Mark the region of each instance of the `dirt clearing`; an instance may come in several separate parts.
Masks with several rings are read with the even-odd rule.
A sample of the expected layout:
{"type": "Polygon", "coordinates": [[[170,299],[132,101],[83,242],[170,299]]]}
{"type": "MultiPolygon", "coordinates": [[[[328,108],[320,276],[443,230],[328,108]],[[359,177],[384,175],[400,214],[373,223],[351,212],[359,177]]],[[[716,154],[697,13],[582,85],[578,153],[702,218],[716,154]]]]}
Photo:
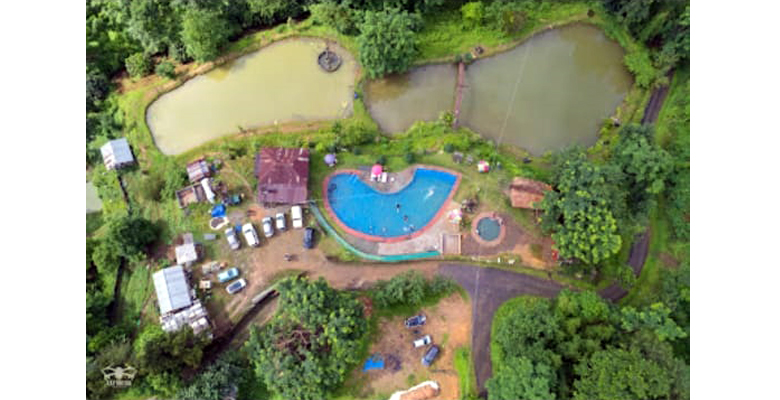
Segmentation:
{"type": "Polygon", "coordinates": [[[438,382],[442,389],[437,399],[459,399],[459,386],[458,377],[453,364],[455,349],[469,345],[471,332],[471,305],[457,293],[444,299],[434,306],[421,308],[420,312],[428,317],[424,326],[413,329],[406,329],[403,322],[406,316],[381,319],[378,326],[379,338],[370,348],[370,354],[381,354],[385,360],[385,369],[362,372],[362,365],[352,374],[365,376],[363,394],[372,398],[382,396],[388,399],[394,391],[405,390],[426,380],[432,380],[438,382]],[[430,345],[414,349],[412,341],[425,335],[431,335],[433,344],[439,345],[440,352],[430,367],[423,366],[421,360],[430,345]],[[419,329],[419,334],[413,334],[414,329],[419,329]]]}

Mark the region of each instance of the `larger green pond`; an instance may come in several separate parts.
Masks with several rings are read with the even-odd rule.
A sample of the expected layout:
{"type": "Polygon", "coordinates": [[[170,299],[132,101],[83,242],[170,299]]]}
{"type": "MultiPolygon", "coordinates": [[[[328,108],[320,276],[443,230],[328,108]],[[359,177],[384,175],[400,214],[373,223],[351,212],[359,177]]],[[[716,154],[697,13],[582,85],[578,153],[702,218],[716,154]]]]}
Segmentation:
{"type": "MultiPolygon", "coordinates": [[[[632,78],[623,65],[624,51],[617,43],[608,39],[599,28],[583,24],[576,24],[538,34],[512,50],[487,58],[478,60],[467,67],[460,122],[477,132],[500,143],[510,143],[526,149],[535,155],[577,143],[588,146],[596,142],[599,127],[603,119],[613,114],[632,84],[632,78]]],[[[456,83],[454,69],[448,68],[444,71],[429,66],[413,70],[405,77],[368,84],[366,96],[372,115],[386,132],[398,132],[407,129],[414,120],[434,120],[442,110],[452,110],[456,83]],[[392,92],[395,98],[411,97],[415,100],[410,103],[383,100],[392,92]]]]}
{"type": "Polygon", "coordinates": [[[178,154],[218,137],[238,132],[239,130],[285,122],[334,119],[351,115],[356,69],[356,61],[346,50],[334,44],[329,47],[343,59],[339,69],[331,74],[323,71],[317,63],[317,56],[326,46],[325,41],[314,39],[289,39],[278,42],[207,73],[190,80],[180,87],[163,95],[149,106],[147,113],[147,121],[157,146],[165,154],[178,154]]]}

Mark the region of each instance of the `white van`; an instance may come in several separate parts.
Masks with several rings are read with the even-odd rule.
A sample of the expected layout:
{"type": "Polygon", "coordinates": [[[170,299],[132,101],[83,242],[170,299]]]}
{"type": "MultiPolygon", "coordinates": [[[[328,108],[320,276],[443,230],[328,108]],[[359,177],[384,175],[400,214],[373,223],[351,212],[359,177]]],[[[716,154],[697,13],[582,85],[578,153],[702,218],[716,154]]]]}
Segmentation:
{"type": "Polygon", "coordinates": [[[257,233],[255,229],[251,223],[246,223],[242,228],[242,232],[249,246],[256,247],[259,245],[259,239],[257,233]]]}
{"type": "Polygon", "coordinates": [[[296,205],[291,208],[292,224],[293,228],[298,229],[302,228],[303,226],[303,220],[302,209],[300,206],[296,205]]]}

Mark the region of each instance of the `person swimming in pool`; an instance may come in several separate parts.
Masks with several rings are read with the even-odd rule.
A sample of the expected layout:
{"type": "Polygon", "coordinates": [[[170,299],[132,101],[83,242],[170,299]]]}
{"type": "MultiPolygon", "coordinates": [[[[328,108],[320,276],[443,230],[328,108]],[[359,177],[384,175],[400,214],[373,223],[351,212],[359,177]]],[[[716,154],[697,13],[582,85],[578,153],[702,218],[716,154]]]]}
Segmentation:
{"type": "Polygon", "coordinates": [[[396,209],[397,213],[400,213],[400,207],[401,207],[400,203],[396,203],[396,209]]]}
{"type": "Polygon", "coordinates": [[[403,218],[404,222],[408,222],[409,218],[408,215],[404,215],[403,218]]]}

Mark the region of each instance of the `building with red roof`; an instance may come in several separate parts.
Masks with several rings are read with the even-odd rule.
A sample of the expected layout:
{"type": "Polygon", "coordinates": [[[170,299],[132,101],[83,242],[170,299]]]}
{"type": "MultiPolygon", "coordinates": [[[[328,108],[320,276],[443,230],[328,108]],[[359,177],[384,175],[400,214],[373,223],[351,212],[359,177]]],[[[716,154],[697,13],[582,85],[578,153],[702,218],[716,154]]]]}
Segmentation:
{"type": "Polygon", "coordinates": [[[255,158],[255,172],[258,182],[257,190],[259,203],[270,206],[280,204],[304,204],[308,198],[309,150],[305,148],[262,148],[255,158]]]}

